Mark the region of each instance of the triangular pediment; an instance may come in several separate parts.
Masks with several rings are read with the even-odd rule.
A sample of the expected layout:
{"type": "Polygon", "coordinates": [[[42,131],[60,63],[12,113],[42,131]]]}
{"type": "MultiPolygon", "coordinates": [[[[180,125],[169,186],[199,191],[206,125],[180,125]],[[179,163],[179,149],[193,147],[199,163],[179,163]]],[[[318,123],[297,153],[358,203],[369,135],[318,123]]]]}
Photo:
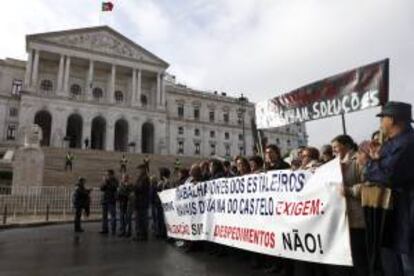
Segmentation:
{"type": "Polygon", "coordinates": [[[94,52],[127,58],[159,65],[167,68],[169,64],[116,31],[106,26],[99,27],[71,30],[58,32],[46,33],[31,35],[27,37],[28,41],[31,40],[41,41],[52,44],[86,50],[94,52]]]}

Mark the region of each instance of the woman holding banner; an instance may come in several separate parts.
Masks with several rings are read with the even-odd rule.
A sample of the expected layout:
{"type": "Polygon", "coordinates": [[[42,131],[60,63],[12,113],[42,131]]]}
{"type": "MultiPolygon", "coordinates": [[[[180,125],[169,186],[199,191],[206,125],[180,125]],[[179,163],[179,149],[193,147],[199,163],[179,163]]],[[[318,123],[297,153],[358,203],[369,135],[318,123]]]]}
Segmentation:
{"type": "Polygon", "coordinates": [[[336,266],[326,266],[329,275],[344,275],[355,276],[353,275],[364,276],[369,275],[367,252],[366,244],[365,223],[364,215],[360,200],[355,195],[352,191],[357,187],[360,187],[363,181],[361,165],[357,161],[357,151],[358,147],[351,137],[347,135],[339,135],[332,140],[332,147],[335,155],[340,158],[343,176],[344,186],[344,190],[343,192],[346,198],[347,208],[350,230],[351,248],[354,265],[354,267],[352,268],[336,266]]]}

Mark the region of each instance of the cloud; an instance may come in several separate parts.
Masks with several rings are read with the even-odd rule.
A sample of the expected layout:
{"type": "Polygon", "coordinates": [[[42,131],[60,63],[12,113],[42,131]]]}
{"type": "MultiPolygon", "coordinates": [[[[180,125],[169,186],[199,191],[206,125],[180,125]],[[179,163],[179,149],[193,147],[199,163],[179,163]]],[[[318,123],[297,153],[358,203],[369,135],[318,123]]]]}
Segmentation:
{"type": "MultiPolygon", "coordinates": [[[[411,74],[414,70],[414,38],[412,34],[414,2],[407,0],[350,0],[346,1],[338,0],[325,1],[315,0],[191,0],[115,0],[115,10],[99,17],[100,1],[84,0],[62,1],[42,0],[32,1],[16,0],[5,3],[0,21],[0,35],[5,38],[0,46],[0,56],[25,57],[24,36],[31,33],[98,25],[100,21],[109,24],[122,33],[170,63],[169,71],[177,75],[178,80],[190,86],[201,89],[225,91],[236,96],[242,92],[254,101],[266,99],[340,72],[387,57],[391,58],[391,99],[414,102],[414,86],[411,80],[411,74]]],[[[378,124],[374,116],[376,109],[347,115],[348,132],[359,140],[369,136],[378,124]]],[[[342,130],[340,117],[308,123],[311,144],[320,145],[328,141],[342,130]]]]}

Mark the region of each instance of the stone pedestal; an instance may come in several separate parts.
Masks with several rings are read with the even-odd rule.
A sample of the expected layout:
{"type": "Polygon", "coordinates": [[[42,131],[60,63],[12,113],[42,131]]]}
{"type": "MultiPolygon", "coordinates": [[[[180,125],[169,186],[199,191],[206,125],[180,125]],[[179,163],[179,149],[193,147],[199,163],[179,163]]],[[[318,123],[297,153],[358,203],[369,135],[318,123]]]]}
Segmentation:
{"type": "Polygon", "coordinates": [[[27,128],[24,134],[25,138],[24,146],[20,148],[15,152],[15,156],[13,164],[13,175],[12,194],[26,194],[29,189],[31,193],[40,193],[40,189],[30,188],[22,188],[25,187],[39,187],[43,185],[44,159],[44,154],[40,146],[41,135],[41,130],[38,125],[34,125],[29,128],[27,128]]]}

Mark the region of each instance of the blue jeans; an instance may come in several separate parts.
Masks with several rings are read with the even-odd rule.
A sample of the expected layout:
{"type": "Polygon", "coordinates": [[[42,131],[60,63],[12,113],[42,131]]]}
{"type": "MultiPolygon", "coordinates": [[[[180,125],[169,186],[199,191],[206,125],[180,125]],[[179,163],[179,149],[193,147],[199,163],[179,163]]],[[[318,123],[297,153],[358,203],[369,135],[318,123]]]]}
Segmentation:
{"type": "Polygon", "coordinates": [[[110,215],[111,227],[112,233],[115,234],[116,232],[116,204],[114,203],[103,203],[102,206],[103,215],[102,224],[102,231],[107,232],[108,232],[108,214],[110,215]]]}

